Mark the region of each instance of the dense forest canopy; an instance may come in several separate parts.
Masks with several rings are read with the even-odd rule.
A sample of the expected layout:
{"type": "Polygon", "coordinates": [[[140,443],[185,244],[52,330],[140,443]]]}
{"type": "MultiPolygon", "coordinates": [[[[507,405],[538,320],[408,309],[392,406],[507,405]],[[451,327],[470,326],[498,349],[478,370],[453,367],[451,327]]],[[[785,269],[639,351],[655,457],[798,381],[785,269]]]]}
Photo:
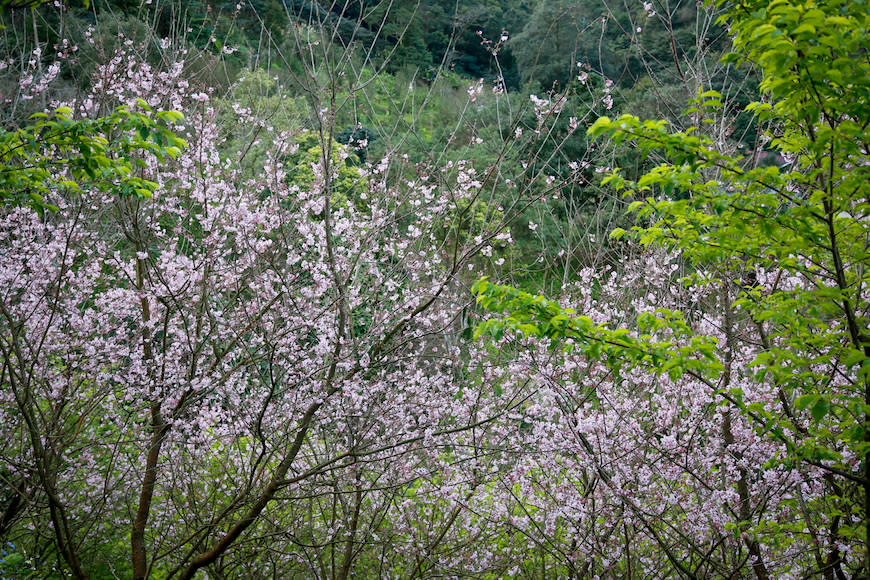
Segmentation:
{"type": "Polygon", "coordinates": [[[246,0],[237,2],[160,0],[2,1],[0,9],[0,578],[866,578],[870,573],[870,369],[869,221],[870,7],[865,0],[745,0],[706,2],[563,0],[246,0]]]}

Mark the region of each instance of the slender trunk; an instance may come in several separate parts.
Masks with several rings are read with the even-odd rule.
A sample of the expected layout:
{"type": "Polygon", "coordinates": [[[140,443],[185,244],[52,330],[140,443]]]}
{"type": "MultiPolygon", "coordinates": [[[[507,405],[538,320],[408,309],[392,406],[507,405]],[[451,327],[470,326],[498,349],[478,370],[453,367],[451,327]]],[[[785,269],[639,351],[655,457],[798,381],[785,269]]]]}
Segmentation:
{"type": "MultiPolygon", "coordinates": [[[[149,368],[150,425],[151,435],[146,461],[144,477],[142,482],[136,515],[131,528],[131,552],[134,580],[145,580],[148,574],[147,547],[145,541],[145,536],[157,479],[157,469],[161,448],[169,429],[161,413],[161,405],[151,368],[153,361],[152,337],[150,329],[151,313],[148,298],[144,295],[139,298],[142,318],[142,335],[144,359],[149,368]]],[[[137,288],[140,293],[144,291],[145,271],[145,260],[137,257],[137,288]]],[[[144,248],[138,243],[136,249],[138,254],[144,253],[144,248]]]]}
{"type": "Polygon", "coordinates": [[[159,460],[161,448],[169,429],[161,415],[159,402],[151,405],[151,425],[152,433],[147,457],[144,477],[140,492],[139,502],[131,533],[131,545],[133,565],[133,580],[144,580],[148,575],[147,548],[145,542],[145,535],[157,479],[157,465],[159,460]]]}
{"type": "Polygon", "coordinates": [[[10,386],[18,409],[24,421],[32,448],[37,477],[41,487],[47,498],[52,529],[58,549],[74,578],[81,580],[87,578],[77,554],[66,511],[57,491],[55,466],[58,455],[49,447],[43,445],[42,434],[46,429],[40,427],[34,407],[30,377],[17,376],[12,361],[15,357],[23,367],[25,358],[20,351],[19,334],[21,326],[15,324],[9,312],[3,309],[3,314],[9,323],[12,335],[8,343],[8,348],[1,348],[10,386]]]}
{"type": "Polygon", "coordinates": [[[6,487],[11,491],[11,498],[0,519],[0,538],[4,538],[19,514],[23,512],[25,506],[31,501],[31,494],[27,491],[30,486],[25,478],[21,477],[14,481],[9,482],[6,487]]]}
{"type": "MultiPolygon", "coordinates": [[[[43,448],[40,444],[34,451],[36,455],[39,477],[49,502],[50,517],[57,544],[62,556],[76,579],[87,579],[86,575],[82,568],[81,563],[76,552],[65,509],[58,495],[54,475],[48,468],[46,464],[53,463],[48,461],[43,448]]],[[[35,434],[37,440],[39,435],[35,434]]]]}
{"type": "MultiPolygon", "coordinates": [[[[846,324],[849,334],[850,341],[855,349],[863,352],[866,358],[870,358],[870,339],[859,325],[854,306],[847,295],[849,290],[846,278],[846,271],[839,246],[834,219],[835,209],[834,202],[834,180],[832,174],[827,178],[826,189],[829,196],[824,200],[825,218],[837,285],[841,293],[841,305],[846,318],[846,324]]],[[[863,457],[864,521],[865,527],[865,547],[864,566],[865,576],[870,578],[870,427],[870,411],[864,414],[865,435],[864,440],[868,445],[863,457]]],[[[863,393],[866,408],[870,408],[870,378],[866,374],[863,380],[863,393]]],[[[834,152],[832,143],[830,154],[830,166],[833,173],[834,161],[834,152]]],[[[866,359],[863,364],[868,364],[866,359]]]]}
{"type": "MultiPolygon", "coordinates": [[[[846,580],[842,567],[842,558],[836,540],[840,524],[840,515],[836,516],[831,520],[829,538],[831,549],[826,560],[823,558],[821,550],[822,544],[812,522],[810,511],[805,503],[799,485],[796,491],[800,500],[801,512],[806,522],[807,529],[812,541],[812,551],[814,559],[825,580],[846,580]]],[[[787,396],[781,385],[777,385],[777,396],[781,406],[783,414],[791,421],[797,433],[805,437],[809,436],[808,430],[800,422],[796,420],[787,396]]],[[[833,492],[835,497],[842,497],[842,490],[832,473],[826,472],[823,477],[826,483],[833,492]]],[[[755,323],[761,343],[765,351],[772,350],[770,340],[761,323],[756,321],[755,323]]]]}
{"type": "MultiPolygon", "coordinates": [[[[870,579],[870,514],[870,483],[870,451],[866,451],[864,457],[864,507],[865,529],[865,556],[864,561],[865,577],[870,579]]],[[[870,429],[865,427],[865,440],[868,450],[870,450],[870,429]]],[[[865,405],[870,409],[870,389],[865,388],[865,405]]],[[[870,424],[870,412],[865,415],[865,426],[870,424]]]]}
{"type": "MultiPolygon", "coordinates": [[[[750,527],[752,518],[751,499],[747,471],[740,466],[737,486],[739,502],[738,517],[740,518],[739,527],[750,556],[752,568],[758,580],[770,580],[769,574],[764,563],[760,545],[753,535],[744,531],[750,527]]],[[[722,295],[722,305],[724,309],[724,329],[726,336],[726,346],[724,356],[724,362],[723,391],[727,390],[730,384],[733,361],[733,351],[736,347],[733,324],[733,316],[731,308],[730,295],[726,280],[722,295]]],[[[723,437],[726,449],[734,445],[734,439],[731,426],[731,411],[726,411],[723,418],[723,437]]],[[[731,451],[735,458],[739,460],[741,455],[739,451],[731,451]]]]}
{"type": "Polygon", "coordinates": [[[361,487],[358,484],[354,496],[354,509],[350,524],[349,535],[345,545],[341,568],[336,576],[337,580],[347,580],[352,566],[354,548],[356,535],[359,524],[359,518],[361,510],[362,498],[363,496],[361,487]]]}
{"type": "Polygon", "coordinates": [[[319,402],[310,406],[300,421],[296,436],[290,449],[285,457],[276,469],[268,485],[238,522],[220,538],[211,550],[196,557],[191,562],[182,572],[180,578],[184,580],[191,580],[198,570],[216,561],[236,540],[242,533],[256,521],[262,512],[280,488],[286,475],[302,447],[313,419],[323,403],[319,402]]]}

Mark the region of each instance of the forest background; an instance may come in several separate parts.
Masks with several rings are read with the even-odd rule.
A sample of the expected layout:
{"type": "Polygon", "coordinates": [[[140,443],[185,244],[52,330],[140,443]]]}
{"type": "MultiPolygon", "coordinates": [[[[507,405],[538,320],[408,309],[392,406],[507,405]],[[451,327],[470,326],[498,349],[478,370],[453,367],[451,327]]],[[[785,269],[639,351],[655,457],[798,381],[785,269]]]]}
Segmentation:
{"type": "Polygon", "coordinates": [[[868,246],[869,7],[865,1],[609,2],[548,0],[178,2],[174,0],[55,2],[2,2],[0,184],[0,510],[0,576],[11,578],[430,578],[860,578],[868,576],[869,431],[868,246]]]}

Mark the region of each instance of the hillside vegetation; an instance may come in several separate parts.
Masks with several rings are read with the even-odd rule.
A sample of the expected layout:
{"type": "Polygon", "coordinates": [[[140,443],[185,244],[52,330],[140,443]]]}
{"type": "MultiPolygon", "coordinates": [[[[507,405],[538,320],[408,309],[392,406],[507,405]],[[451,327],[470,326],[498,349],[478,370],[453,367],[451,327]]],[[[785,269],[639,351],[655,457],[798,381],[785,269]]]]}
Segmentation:
{"type": "Polygon", "coordinates": [[[807,0],[609,3],[596,0],[320,1],[5,0],[0,9],[0,578],[585,578],[867,578],[870,493],[870,233],[870,7],[865,0],[807,0]]]}

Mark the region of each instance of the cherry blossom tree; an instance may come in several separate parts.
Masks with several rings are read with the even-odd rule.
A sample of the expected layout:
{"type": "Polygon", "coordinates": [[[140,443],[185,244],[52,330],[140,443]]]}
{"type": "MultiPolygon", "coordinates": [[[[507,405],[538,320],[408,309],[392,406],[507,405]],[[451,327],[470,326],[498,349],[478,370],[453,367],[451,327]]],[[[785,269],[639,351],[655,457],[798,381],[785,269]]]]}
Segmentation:
{"type": "MultiPolygon", "coordinates": [[[[128,42],[96,71],[91,95],[62,109],[80,119],[96,119],[112,110],[183,112],[164,117],[187,144],[175,160],[145,149],[113,188],[83,182],[72,192],[48,186],[44,199],[53,209],[41,217],[28,207],[8,206],[2,214],[2,288],[3,474],[10,499],[3,517],[5,538],[27,548],[37,566],[53,566],[78,576],[191,577],[204,568],[214,575],[326,575],[343,578],[361,569],[416,575],[450,565],[444,556],[460,545],[467,553],[479,547],[465,533],[479,526],[478,538],[493,533],[482,519],[475,525],[466,505],[484,476],[468,477],[461,466],[481,454],[479,435],[521,401],[468,387],[470,347],[457,341],[477,264],[511,241],[507,225],[531,203],[527,186],[501,202],[501,210],[474,220],[463,219],[494,190],[495,170],[464,162],[433,170],[396,157],[347,171],[353,152],[332,144],[334,99],[331,83],[317,90],[328,99],[315,109],[315,130],[324,145],[305,168],[291,166],[301,134],[275,130],[242,106],[234,108],[237,123],[260,127],[268,142],[266,165],[254,177],[244,177],[237,160],[223,157],[212,95],[185,80],[182,56],[158,69],[138,58],[136,44],[128,42]],[[152,197],[127,194],[125,179],[154,185],[152,197]],[[299,184],[300,168],[312,177],[299,184]]],[[[106,140],[118,142],[140,128],[120,126],[106,140]]],[[[66,167],[47,165],[54,184],[66,179],[66,167]]]]}

